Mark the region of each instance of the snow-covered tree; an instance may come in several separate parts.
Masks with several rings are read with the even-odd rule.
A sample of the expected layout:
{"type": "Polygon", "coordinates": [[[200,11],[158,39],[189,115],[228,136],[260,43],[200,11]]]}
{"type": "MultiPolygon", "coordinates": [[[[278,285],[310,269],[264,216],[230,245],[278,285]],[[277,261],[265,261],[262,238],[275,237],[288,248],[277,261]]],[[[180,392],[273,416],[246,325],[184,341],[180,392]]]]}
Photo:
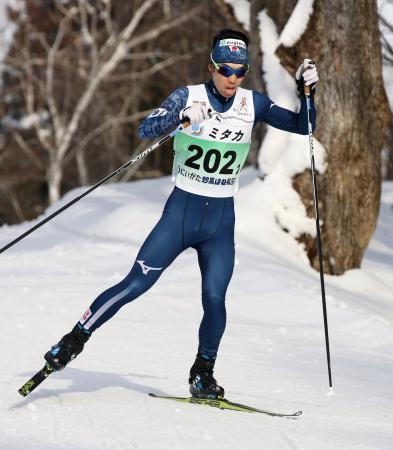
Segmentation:
{"type": "MultiPolygon", "coordinates": [[[[326,158],[316,166],[320,173],[318,177],[325,271],[331,274],[340,274],[349,269],[359,267],[376,225],[379,210],[381,186],[381,151],[390,114],[382,76],[381,44],[379,39],[377,1],[332,0],[328,2],[320,0],[259,0],[260,19],[265,78],[269,95],[280,104],[293,107],[290,94],[295,88],[294,82],[287,78],[288,73],[293,76],[298,65],[306,56],[315,59],[319,68],[321,80],[317,89],[316,100],[318,120],[316,134],[317,155],[326,158]],[[292,83],[291,89],[285,94],[286,87],[292,83]]],[[[278,207],[277,222],[304,245],[313,267],[319,267],[315,235],[315,226],[311,226],[314,216],[314,208],[310,175],[306,165],[299,165],[289,169],[293,189],[297,191],[304,205],[308,219],[299,217],[295,225],[293,214],[302,214],[289,203],[278,207]]],[[[270,130],[264,141],[259,158],[260,168],[266,176],[275,176],[290,159],[289,152],[299,152],[299,148],[308,146],[307,141],[299,146],[291,139],[272,138],[270,130]]]]}

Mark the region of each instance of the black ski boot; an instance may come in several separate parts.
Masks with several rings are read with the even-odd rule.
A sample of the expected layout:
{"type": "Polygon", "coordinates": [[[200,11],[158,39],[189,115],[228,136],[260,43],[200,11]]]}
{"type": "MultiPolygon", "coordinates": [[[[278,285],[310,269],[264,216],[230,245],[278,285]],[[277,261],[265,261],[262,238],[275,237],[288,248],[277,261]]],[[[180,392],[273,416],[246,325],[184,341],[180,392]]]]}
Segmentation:
{"type": "Polygon", "coordinates": [[[213,375],[213,371],[215,362],[215,358],[209,359],[205,359],[199,353],[190,371],[189,383],[190,385],[190,392],[192,397],[201,398],[208,398],[215,399],[224,397],[224,388],[218,385],[213,375]]]}
{"type": "Polygon", "coordinates": [[[75,359],[78,354],[82,352],[84,345],[91,335],[85,331],[81,325],[77,324],[70,333],[66,334],[56,345],[52,346],[51,350],[44,355],[45,360],[57,371],[64,369],[67,364],[72,360],[75,359]]]}

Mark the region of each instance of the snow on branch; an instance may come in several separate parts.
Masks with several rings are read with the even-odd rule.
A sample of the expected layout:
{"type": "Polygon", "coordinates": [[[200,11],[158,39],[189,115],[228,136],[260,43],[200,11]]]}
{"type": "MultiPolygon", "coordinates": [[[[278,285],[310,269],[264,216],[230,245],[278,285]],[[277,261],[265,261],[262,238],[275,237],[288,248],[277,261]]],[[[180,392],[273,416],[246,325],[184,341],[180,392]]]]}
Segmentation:
{"type": "MultiPolygon", "coordinates": [[[[265,181],[258,188],[264,199],[266,214],[275,225],[286,230],[292,237],[296,238],[305,233],[312,236],[315,232],[315,223],[310,219],[298,193],[293,189],[292,178],[309,167],[308,136],[286,133],[275,128],[268,126],[267,132],[261,146],[258,161],[260,176],[265,181]]],[[[276,25],[265,9],[259,13],[258,17],[260,26],[261,50],[263,54],[263,69],[268,95],[276,104],[294,111],[298,108],[299,100],[296,94],[296,88],[294,79],[281,64],[276,52],[280,42],[276,25]]],[[[317,169],[321,174],[325,169],[325,151],[319,142],[314,138],[315,152],[315,160],[317,169]]],[[[298,2],[297,7],[302,2],[298,2]]]]}
{"type": "Polygon", "coordinates": [[[300,39],[307,27],[310,18],[313,12],[313,8],[314,0],[298,0],[298,1],[279,38],[279,45],[281,44],[287,47],[291,47],[295,45],[298,40],[300,39]]]}
{"type": "Polygon", "coordinates": [[[250,2],[247,0],[225,0],[225,2],[233,8],[234,14],[236,18],[243,26],[245,30],[249,31],[250,29],[250,2]]]}

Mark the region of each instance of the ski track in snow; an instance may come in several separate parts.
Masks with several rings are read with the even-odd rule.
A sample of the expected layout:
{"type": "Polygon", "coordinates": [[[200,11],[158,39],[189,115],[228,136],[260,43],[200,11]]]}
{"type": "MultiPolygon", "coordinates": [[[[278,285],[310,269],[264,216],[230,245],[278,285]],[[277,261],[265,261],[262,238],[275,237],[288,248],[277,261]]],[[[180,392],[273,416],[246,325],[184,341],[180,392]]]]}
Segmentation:
{"type": "MultiPolygon", "coordinates": [[[[0,256],[1,341],[2,368],[0,378],[0,449],[133,449],[137,450],[278,449],[391,449],[393,438],[393,335],[392,331],[393,245],[393,183],[385,183],[379,225],[368,250],[362,269],[351,271],[341,277],[326,277],[326,283],[334,394],[329,396],[319,279],[319,275],[307,266],[299,246],[287,235],[263,218],[255,226],[256,210],[249,210],[247,197],[256,173],[247,170],[236,203],[239,225],[237,233],[237,264],[227,297],[228,322],[214,373],[232,401],[285,413],[301,409],[304,413],[297,421],[156,400],[147,396],[149,392],[182,396],[187,394],[187,376],[197,348],[197,332],[202,313],[200,301],[200,276],[195,252],[189,249],[179,257],[145,296],[126,306],[108,323],[96,332],[83,353],[64,370],[51,376],[27,398],[21,398],[16,390],[42,366],[44,352],[73,326],[97,295],[127,274],[144,239],[161,214],[166,197],[172,188],[168,178],[109,186],[97,191],[5,253],[0,256]]],[[[31,223],[1,228],[0,241],[3,245],[28,228],[31,223]]],[[[47,213],[79,194],[78,190],[70,193],[47,213]]]]}

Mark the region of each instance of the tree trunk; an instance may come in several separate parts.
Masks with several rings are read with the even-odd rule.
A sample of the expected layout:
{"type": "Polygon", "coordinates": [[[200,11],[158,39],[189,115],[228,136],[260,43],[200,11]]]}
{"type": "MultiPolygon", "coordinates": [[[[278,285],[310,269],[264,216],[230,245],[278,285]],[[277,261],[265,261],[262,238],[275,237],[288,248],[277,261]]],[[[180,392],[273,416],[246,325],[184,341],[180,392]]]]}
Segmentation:
{"type": "Polygon", "coordinates": [[[386,136],[385,146],[384,151],[385,151],[383,165],[383,178],[386,180],[393,180],[393,126],[391,123],[386,136]]]}
{"type": "Polygon", "coordinates": [[[56,157],[51,157],[49,163],[47,174],[48,193],[49,201],[50,205],[54,203],[60,199],[61,195],[61,183],[63,175],[63,170],[62,163],[56,157]]]}
{"type": "Polygon", "coordinates": [[[81,186],[85,186],[89,184],[88,169],[85,158],[85,154],[83,150],[84,149],[79,149],[76,154],[76,160],[78,172],[79,179],[79,183],[81,186]]]}
{"type": "MultiPolygon", "coordinates": [[[[248,76],[252,89],[264,93],[266,89],[263,77],[262,68],[262,60],[259,17],[258,14],[263,5],[263,0],[250,0],[250,43],[248,48],[251,64],[251,70],[248,76]]],[[[262,121],[254,127],[253,137],[247,161],[253,165],[257,165],[257,159],[260,147],[266,132],[266,126],[262,121]]]]}
{"type": "MultiPolygon", "coordinates": [[[[381,58],[376,1],[366,0],[315,0],[313,13],[304,34],[293,48],[280,47],[277,53],[288,69],[294,72],[297,65],[306,57],[314,57],[318,66],[321,80],[318,85],[315,100],[317,108],[317,129],[315,135],[327,151],[327,171],[318,178],[325,272],[340,275],[346,270],[360,267],[362,258],[376,226],[380,203],[381,181],[381,151],[389,116],[389,109],[382,79],[381,58]]],[[[312,194],[309,173],[303,173],[294,178],[294,186],[301,195],[310,216],[314,215],[312,204],[312,194]]],[[[313,268],[319,268],[315,238],[305,234],[300,240],[305,243],[313,268]]]]}

